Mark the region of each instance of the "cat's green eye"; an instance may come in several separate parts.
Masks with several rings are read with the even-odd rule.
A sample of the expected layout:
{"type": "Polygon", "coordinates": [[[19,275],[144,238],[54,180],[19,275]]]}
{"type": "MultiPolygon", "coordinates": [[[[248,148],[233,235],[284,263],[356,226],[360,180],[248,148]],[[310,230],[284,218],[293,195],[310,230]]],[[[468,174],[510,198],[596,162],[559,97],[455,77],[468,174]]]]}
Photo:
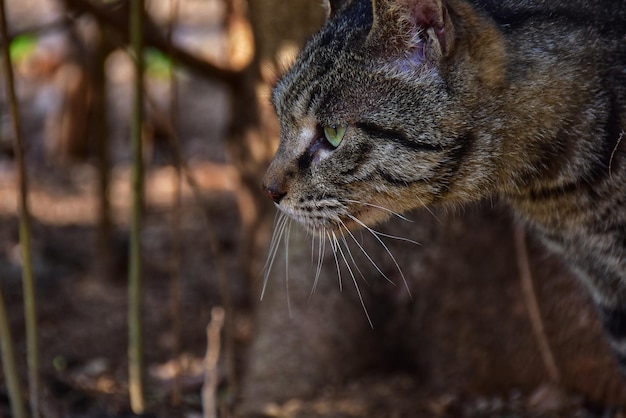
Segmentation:
{"type": "Polygon", "coordinates": [[[346,125],[336,124],[324,126],[324,133],[325,137],[330,144],[335,148],[339,146],[342,141],[346,131],[346,125]]]}

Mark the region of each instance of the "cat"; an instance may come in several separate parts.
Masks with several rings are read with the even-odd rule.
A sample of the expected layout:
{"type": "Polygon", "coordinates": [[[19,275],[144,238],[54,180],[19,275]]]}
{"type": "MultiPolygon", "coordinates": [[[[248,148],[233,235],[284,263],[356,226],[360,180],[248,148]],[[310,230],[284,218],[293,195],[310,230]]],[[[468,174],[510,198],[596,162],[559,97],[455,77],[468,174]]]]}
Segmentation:
{"type": "Polygon", "coordinates": [[[626,0],[329,0],[327,23],[304,47],[291,69],[277,82],[271,99],[281,122],[280,146],[263,179],[263,188],[279,209],[312,233],[323,237],[337,236],[384,221],[389,216],[417,208],[437,206],[454,207],[487,199],[501,199],[511,207],[519,222],[523,222],[553,251],[560,254],[586,287],[599,312],[622,370],[626,373],[626,163],[626,0]]]}

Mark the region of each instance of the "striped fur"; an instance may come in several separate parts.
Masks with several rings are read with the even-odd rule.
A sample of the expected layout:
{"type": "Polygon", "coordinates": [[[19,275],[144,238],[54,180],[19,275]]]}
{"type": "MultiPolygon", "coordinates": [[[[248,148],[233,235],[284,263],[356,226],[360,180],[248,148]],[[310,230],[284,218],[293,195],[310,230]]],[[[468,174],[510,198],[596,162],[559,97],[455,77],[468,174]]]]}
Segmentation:
{"type": "Polygon", "coordinates": [[[328,22],[304,49],[291,70],[278,82],[272,98],[281,122],[281,145],[264,179],[264,186],[279,208],[317,234],[379,222],[395,212],[432,205],[458,205],[487,198],[500,197],[556,251],[562,254],[588,288],[599,309],[621,364],[626,369],[626,161],[626,0],[418,0],[337,0],[330,2],[328,22]],[[348,125],[343,142],[335,149],[324,140],[323,126],[339,123],[348,125]]]}

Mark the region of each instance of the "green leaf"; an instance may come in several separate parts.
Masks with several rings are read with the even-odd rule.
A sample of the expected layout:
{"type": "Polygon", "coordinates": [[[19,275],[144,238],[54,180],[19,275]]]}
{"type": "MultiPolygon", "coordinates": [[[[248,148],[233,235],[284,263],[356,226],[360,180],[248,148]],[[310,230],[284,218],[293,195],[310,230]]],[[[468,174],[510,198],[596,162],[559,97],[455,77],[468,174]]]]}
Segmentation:
{"type": "Polygon", "coordinates": [[[25,35],[21,35],[14,38],[10,45],[10,51],[11,59],[15,64],[27,58],[33,54],[37,47],[38,39],[35,35],[27,34],[25,35]]]}
{"type": "Polygon", "coordinates": [[[165,78],[169,76],[174,67],[172,58],[168,55],[155,48],[146,48],[145,54],[146,66],[148,74],[155,77],[160,78],[165,78]]]}

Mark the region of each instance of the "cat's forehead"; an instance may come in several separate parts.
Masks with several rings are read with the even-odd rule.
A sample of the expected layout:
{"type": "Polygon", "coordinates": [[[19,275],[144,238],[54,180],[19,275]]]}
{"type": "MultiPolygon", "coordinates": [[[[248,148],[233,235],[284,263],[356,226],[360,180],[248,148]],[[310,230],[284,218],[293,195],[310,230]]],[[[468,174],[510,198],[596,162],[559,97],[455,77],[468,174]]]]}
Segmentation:
{"type": "Polygon", "coordinates": [[[279,80],[273,91],[272,101],[280,116],[287,115],[305,115],[310,114],[320,106],[325,97],[333,95],[332,89],[340,89],[345,88],[355,74],[363,69],[363,46],[372,23],[371,10],[367,6],[368,2],[355,2],[353,6],[349,7],[343,14],[327,22],[323,29],[312,38],[302,50],[291,69],[279,80]]]}

